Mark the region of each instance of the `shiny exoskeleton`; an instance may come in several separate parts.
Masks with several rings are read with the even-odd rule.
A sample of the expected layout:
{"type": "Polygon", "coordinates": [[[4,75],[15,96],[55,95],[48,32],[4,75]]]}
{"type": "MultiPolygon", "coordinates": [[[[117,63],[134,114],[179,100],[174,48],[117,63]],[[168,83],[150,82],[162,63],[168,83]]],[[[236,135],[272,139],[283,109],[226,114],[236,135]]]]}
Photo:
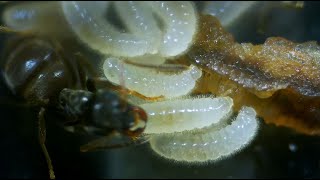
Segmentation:
{"type": "MultiPolygon", "coordinates": [[[[111,88],[96,89],[91,87],[96,77],[94,72],[89,63],[79,56],[66,52],[58,42],[45,37],[41,37],[34,35],[20,35],[18,34],[6,44],[2,58],[3,77],[7,85],[14,95],[22,99],[29,104],[41,108],[39,115],[39,127],[40,143],[46,156],[52,179],[54,178],[51,161],[44,145],[45,139],[45,126],[43,125],[45,109],[50,108],[58,109],[66,117],[65,125],[68,127],[73,127],[73,131],[80,131],[97,136],[105,137],[115,132],[121,135],[127,136],[134,139],[142,133],[146,124],[147,116],[144,110],[129,103],[111,88]]],[[[107,148],[109,144],[104,144],[98,141],[92,141],[81,150],[84,151],[107,148]]]]}
{"type": "Polygon", "coordinates": [[[136,106],[126,103],[123,99],[119,98],[119,95],[111,91],[103,90],[98,90],[94,93],[89,91],[81,90],[63,89],[60,93],[59,99],[59,103],[60,107],[64,110],[65,115],[72,121],[68,123],[75,127],[76,129],[84,131],[89,134],[100,136],[104,136],[109,133],[113,131],[119,132],[127,136],[132,137],[136,137],[142,133],[144,129],[146,124],[145,122],[147,118],[146,113],[140,108],[136,106]]]}

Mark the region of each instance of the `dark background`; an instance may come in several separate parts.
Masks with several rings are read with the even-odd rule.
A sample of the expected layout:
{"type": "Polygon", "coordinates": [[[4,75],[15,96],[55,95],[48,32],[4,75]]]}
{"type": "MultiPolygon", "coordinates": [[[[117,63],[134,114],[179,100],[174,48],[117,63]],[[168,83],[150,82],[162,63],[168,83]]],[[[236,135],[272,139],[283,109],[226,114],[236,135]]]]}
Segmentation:
{"type": "MultiPolygon", "coordinates": [[[[148,144],[138,146],[93,153],[79,153],[79,145],[84,141],[81,137],[66,132],[54,123],[60,117],[53,114],[47,114],[47,147],[53,161],[55,173],[58,178],[77,177],[110,178],[274,178],[278,177],[282,178],[291,177],[313,178],[320,177],[320,138],[296,134],[288,129],[265,124],[260,120],[261,126],[256,139],[242,151],[233,156],[219,162],[202,165],[185,165],[162,159],[151,151],[148,144]]],[[[0,114],[1,118],[0,139],[0,178],[48,178],[47,165],[38,142],[37,133],[37,116],[38,110],[19,105],[9,104],[11,96],[4,83],[0,81],[0,114]]],[[[267,7],[262,4],[243,15],[229,30],[236,36],[237,41],[244,42],[263,43],[268,36],[281,36],[293,41],[300,42],[311,40],[320,41],[320,2],[305,2],[304,9],[299,10],[295,9],[276,7],[271,8],[266,14],[262,14],[262,9],[267,7]],[[258,33],[257,30],[261,25],[264,21],[264,33],[258,33]]]]}

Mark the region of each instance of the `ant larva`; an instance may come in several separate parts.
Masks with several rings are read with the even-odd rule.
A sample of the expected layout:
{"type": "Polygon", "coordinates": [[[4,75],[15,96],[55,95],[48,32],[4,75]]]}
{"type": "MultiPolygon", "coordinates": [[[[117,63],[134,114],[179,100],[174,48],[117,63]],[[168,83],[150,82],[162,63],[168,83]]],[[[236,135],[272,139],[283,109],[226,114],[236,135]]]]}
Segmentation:
{"type": "Polygon", "coordinates": [[[139,144],[145,142],[145,139],[140,136],[146,126],[147,116],[146,112],[141,108],[130,103],[116,91],[125,90],[122,87],[113,85],[99,78],[95,71],[82,55],[68,53],[61,47],[60,43],[47,37],[37,35],[27,32],[16,32],[6,28],[2,28],[2,32],[8,33],[14,35],[13,39],[10,38],[5,47],[2,58],[6,61],[2,63],[2,67],[3,79],[10,90],[16,97],[20,98],[31,107],[36,107],[40,109],[38,117],[39,125],[39,141],[47,162],[51,179],[55,178],[53,168],[50,157],[45,145],[46,132],[44,115],[47,109],[57,110],[64,115],[66,120],[63,124],[66,128],[76,133],[85,133],[90,136],[100,137],[79,148],[83,152],[121,147],[134,144],[139,144]],[[112,144],[107,140],[111,137],[115,137],[116,134],[121,137],[130,138],[129,142],[121,142],[117,144],[112,144]],[[102,83],[104,88],[97,88],[102,83]]]}
{"type": "MultiPolygon", "coordinates": [[[[187,131],[172,133],[165,133],[155,134],[150,137],[150,141],[151,148],[161,156],[178,162],[193,163],[191,164],[199,163],[212,162],[223,159],[240,151],[243,149],[253,141],[259,129],[259,124],[256,118],[256,113],[254,109],[250,107],[242,107],[237,116],[233,118],[232,113],[225,114],[220,112],[226,116],[223,118],[217,118],[219,122],[203,128],[197,128],[187,131]],[[231,123],[227,122],[231,120],[231,123]]],[[[230,111],[231,107],[224,109],[230,111]]]]}
{"type": "MultiPolygon", "coordinates": [[[[154,102],[138,105],[147,111],[150,120],[144,133],[150,136],[153,142],[159,142],[156,134],[167,133],[175,136],[177,131],[187,131],[199,128],[199,132],[206,132],[203,128],[217,123],[232,111],[231,107],[233,103],[230,98],[224,98],[200,97],[194,98],[188,97],[184,99],[170,99],[190,94],[196,85],[197,81],[202,75],[202,69],[193,65],[187,66],[179,64],[167,64],[165,59],[169,57],[173,58],[184,52],[190,44],[196,29],[197,20],[193,5],[188,3],[170,3],[160,2],[148,4],[142,3],[126,3],[116,7],[120,8],[120,15],[128,14],[133,9],[124,7],[134,4],[142,8],[143,11],[136,11],[134,7],[134,13],[143,13],[139,16],[144,18],[130,21],[130,16],[124,16],[130,26],[135,26],[142,23],[147,25],[140,29],[142,26],[135,27],[139,34],[143,34],[144,38],[139,35],[126,33],[114,32],[104,20],[97,18],[100,10],[104,10],[107,2],[97,3],[97,8],[93,6],[88,6],[87,3],[77,2],[68,3],[62,2],[63,12],[69,24],[79,39],[93,49],[98,51],[103,54],[110,56],[103,65],[103,70],[106,78],[111,82],[120,85],[125,82],[127,88],[142,95],[144,100],[152,100],[165,99],[160,102],[154,102]],[[148,16],[144,13],[150,13],[148,9],[153,9],[155,14],[159,14],[165,25],[169,29],[164,31],[164,37],[157,35],[158,27],[151,24],[158,20],[148,19],[144,19],[152,16],[148,16]],[[157,43],[149,42],[153,37],[157,43]],[[175,12],[166,11],[173,8],[175,12]],[[146,65],[141,60],[146,59],[146,65]],[[155,29],[146,28],[144,27],[151,27],[155,29]],[[120,56],[123,61],[117,58],[120,56]],[[130,61],[136,58],[135,62],[130,61]],[[154,62],[149,64],[149,60],[154,62]]],[[[257,126],[253,125],[251,131],[244,129],[238,130],[251,138],[244,138],[238,142],[239,147],[231,143],[227,152],[234,152],[251,140],[254,136],[257,126]]],[[[222,134],[229,139],[234,139],[239,133],[235,134],[229,133],[224,133],[226,128],[235,130],[235,126],[228,126],[218,130],[219,138],[215,139],[227,144],[231,142],[223,140],[222,134]]],[[[206,146],[198,149],[195,153],[200,154],[204,152],[213,152],[211,146],[206,146]]],[[[216,130],[210,129],[210,133],[200,134],[196,135],[201,139],[216,132],[216,130]]],[[[218,156],[211,156],[204,160],[211,160],[221,156],[217,153],[218,156]]],[[[170,144],[160,144],[160,148],[167,148],[170,144]]],[[[176,154],[184,153],[186,149],[175,151],[176,154]]],[[[250,119],[255,122],[255,117],[250,115],[250,119]]],[[[205,141],[211,141],[212,139],[206,137],[205,141]]],[[[192,137],[188,131],[186,137],[192,137]]],[[[193,142],[203,143],[199,139],[193,142]]],[[[95,84],[88,83],[89,87],[95,84]]],[[[171,150],[162,152],[166,154],[171,150]]],[[[155,146],[150,146],[156,151],[155,146]]],[[[69,111],[65,107],[64,110],[69,111]]]]}
{"type": "Polygon", "coordinates": [[[133,101],[145,110],[148,114],[148,123],[143,133],[149,135],[150,148],[159,155],[177,162],[196,163],[211,162],[222,159],[240,151],[252,141],[258,132],[259,126],[254,108],[248,107],[243,107],[236,118],[234,118],[233,99],[222,94],[216,98],[213,94],[208,96],[204,94],[196,95],[192,92],[199,78],[201,80],[202,70],[192,65],[188,66],[178,64],[146,65],[129,61],[132,59],[122,60],[114,57],[106,59],[103,65],[104,73],[107,79],[116,84],[120,84],[119,73],[123,73],[128,88],[136,91],[152,99],[154,97],[161,95],[163,99],[147,102],[133,101]]]}
{"type": "MultiPolygon", "coordinates": [[[[107,58],[103,64],[103,68],[105,77],[111,82],[119,85],[122,80],[118,77],[123,74],[126,85],[127,88],[135,91],[140,93],[145,96],[147,96],[142,99],[154,99],[154,97],[158,97],[169,98],[177,97],[188,94],[193,89],[195,85],[197,80],[201,77],[202,73],[201,69],[194,66],[187,66],[175,64],[148,65],[139,63],[130,62],[130,61],[112,57],[113,58],[107,58]]],[[[153,58],[157,58],[157,56],[153,56],[153,58]]]]}

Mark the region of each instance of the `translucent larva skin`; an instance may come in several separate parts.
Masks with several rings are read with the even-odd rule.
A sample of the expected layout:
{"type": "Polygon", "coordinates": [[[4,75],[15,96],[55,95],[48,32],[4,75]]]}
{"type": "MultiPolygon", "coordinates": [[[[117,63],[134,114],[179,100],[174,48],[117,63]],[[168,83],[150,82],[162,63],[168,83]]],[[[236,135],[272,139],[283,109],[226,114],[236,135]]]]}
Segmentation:
{"type": "Polygon", "coordinates": [[[196,30],[196,14],[193,5],[189,2],[137,2],[133,1],[125,2],[92,1],[94,2],[84,1],[62,1],[61,3],[65,17],[80,40],[81,40],[92,48],[99,51],[104,54],[129,57],[141,56],[147,54],[159,54],[164,57],[175,56],[186,50],[190,45],[196,30]],[[124,29],[120,29],[116,27],[105,18],[108,8],[112,3],[116,12],[124,25],[124,29]],[[154,15],[155,13],[158,17],[158,20],[154,15]]]}
{"type": "Polygon", "coordinates": [[[147,54],[143,56],[139,56],[130,58],[130,61],[133,62],[140,64],[151,65],[160,65],[165,63],[166,62],[166,58],[165,58],[161,56],[155,55],[147,54]]]}
{"type": "Polygon", "coordinates": [[[208,128],[204,128],[199,130],[189,131],[178,133],[165,134],[153,135],[150,140],[151,148],[160,155],[166,158],[178,161],[193,162],[202,162],[220,159],[236,152],[245,147],[254,137],[258,129],[258,123],[256,119],[256,113],[253,108],[244,107],[240,112],[235,121],[234,121],[229,125],[222,127],[212,126],[208,128]]]}
{"type": "Polygon", "coordinates": [[[116,58],[109,58],[104,62],[103,67],[104,73],[107,79],[112,82],[119,85],[122,84],[128,89],[136,91],[148,97],[157,97],[162,96],[170,98],[172,97],[176,97],[188,94],[195,86],[196,80],[200,78],[203,72],[198,68],[192,65],[187,70],[175,72],[174,73],[162,72],[155,68],[151,68],[139,67],[134,65],[128,64],[116,58]]]}
{"type": "MultiPolygon", "coordinates": [[[[42,34],[46,34],[65,35],[68,30],[67,23],[64,19],[62,11],[59,2],[21,2],[17,3],[14,3],[5,8],[2,17],[2,19],[5,25],[15,30],[32,30],[42,34]]],[[[71,35],[67,33],[67,35],[71,35]]]]}
{"type": "Polygon", "coordinates": [[[209,97],[205,98],[193,98],[183,99],[169,100],[158,102],[142,104],[140,106],[147,112],[148,116],[148,123],[144,133],[150,134],[153,133],[166,133],[181,132],[187,130],[193,130],[193,129],[206,127],[219,122],[219,121],[228,117],[231,115],[233,103],[233,100],[229,97],[220,97],[218,98],[209,97]]]}
{"type": "Polygon", "coordinates": [[[165,23],[166,28],[167,29],[163,30],[164,34],[162,38],[162,41],[159,48],[159,52],[162,56],[169,57],[175,56],[187,50],[191,42],[192,42],[193,36],[196,32],[197,24],[196,12],[193,6],[190,2],[186,2],[180,1],[182,2],[164,1],[156,1],[154,2],[148,2],[154,13],[158,15],[165,23]]]}
{"type": "MultiPolygon", "coordinates": [[[[135,32],[131,33],[122,33],[115,27],[104,18],[107,9],[111,2],[105,1],[96,1],[92,2],[86,1],[62,1],[61,4],[66,18],[69,23],[74,31],[82,41],[89,45],[92,48],[99,51],[104,54],[112,54],[118,56],[125,56],[129,57],[141,55],[145,54],[148,52],[154,52],[154,43],[148,39],[151,36],[142,36],[135,32]]],[[[146,11],[135,11],[141,14],[136,14],[137,17],[152,17],[148,14],[142,14],[146,11]]],[[[143,19],[137,19],[137,21],[142,20],[139,22],[146,25],[150,25],[150,23],[145,23],[143,19]]],[[[149,32],[153,29],[151,26],[145,27],[149,32]]],[[[130,11],[134,9],[126,9],[130,11]]]]}

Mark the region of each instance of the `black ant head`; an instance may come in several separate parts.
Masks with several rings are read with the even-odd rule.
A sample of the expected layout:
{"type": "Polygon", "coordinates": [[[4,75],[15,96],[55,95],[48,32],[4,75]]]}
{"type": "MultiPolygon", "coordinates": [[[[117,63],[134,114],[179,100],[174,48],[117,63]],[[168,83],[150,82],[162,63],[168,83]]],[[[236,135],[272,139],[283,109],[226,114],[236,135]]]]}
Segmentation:
{"type": "Polygon", "coordinates": [[[88,111],[92,100],[93,93],[88,91],[80,90],[74,90],[65,88],[60,92],[59,97],[59,108],[63,110],[66,115],[70,117],[77,118],[84,116],[88,111]]]}
{"type": "Polygon", "coordinates": [[[139,136],[144,130],[146,126],[147,119],[147,115],[145,111],[141,108],[137,106],[133,105],[122,98],[116,93],[112,91],[104,89],[96,91],[94,102],[93,100],[92,114],[92,118],[95,126],[104,129],[113,129],[128,136],[133,137],[139,136]]]}

